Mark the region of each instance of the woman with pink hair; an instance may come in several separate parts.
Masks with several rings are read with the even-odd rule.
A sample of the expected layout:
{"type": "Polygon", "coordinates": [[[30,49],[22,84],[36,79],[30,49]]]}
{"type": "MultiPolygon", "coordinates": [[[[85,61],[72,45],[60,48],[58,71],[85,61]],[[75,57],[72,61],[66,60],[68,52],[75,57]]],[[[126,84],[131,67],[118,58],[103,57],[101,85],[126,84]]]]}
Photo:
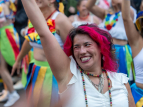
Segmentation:
{"type": "Polygon", "coordinates": [[[121,73],[116,73],[117,66],[116,61],[114,57],[114,51],[112,48],[112,40],[111,36],[108,32],[103,30],[99,28],[93,24],[82,25],[70,31],[68,36],[64,45],[64,51],[62,50],[55,37],[52,35],[47,26],[43,16],[35,2],[35,0],[22,0],[25,10],[29,18],[34,26],[40,37],[41,41],[47,60],[56,79],[58,83],[59,91],[60,98],[62,103],[62,107],[101,107],[126,107],[130,106],[131,107],[135,107],[135,106],[126,75],[121,73]]]}

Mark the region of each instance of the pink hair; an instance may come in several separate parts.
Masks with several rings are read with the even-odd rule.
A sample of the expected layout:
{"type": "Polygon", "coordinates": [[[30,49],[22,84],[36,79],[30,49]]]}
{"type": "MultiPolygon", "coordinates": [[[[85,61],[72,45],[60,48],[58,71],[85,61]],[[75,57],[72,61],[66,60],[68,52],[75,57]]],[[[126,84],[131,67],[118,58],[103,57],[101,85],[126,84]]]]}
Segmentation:
{"type": "Polygon", "coordinates": [[[113,53],[112,44],[113,46],[111,39],[112,41],[112,38],[110,34],[106,31],[99,28],[96,25],[92,24],[85,24],[87,25],[82,25],[77,28],[72,30],[68,36],[64,45],[64,50],[67,55],[70,56],[72,55],[73,57],[73,40],[77,33],[78,34],[86,34],[90,36],[98,45],[100,47],[102,58],[102,65],[103,69],[110,71],[116,72],[117,68],[117,64],[114,56],[115,53],[113,53]]]}

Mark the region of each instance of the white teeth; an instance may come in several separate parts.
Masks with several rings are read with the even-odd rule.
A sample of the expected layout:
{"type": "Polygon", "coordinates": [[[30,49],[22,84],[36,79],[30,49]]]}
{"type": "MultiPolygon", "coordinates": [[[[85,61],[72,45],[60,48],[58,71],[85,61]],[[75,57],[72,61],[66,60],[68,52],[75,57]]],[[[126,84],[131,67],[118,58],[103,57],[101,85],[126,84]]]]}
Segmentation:
{"type": "Polygon", "coordinates": [[[85,58],[81,58],[82,62],[87,61],[91,58],[89,57],[83,57],[85,58]]]}

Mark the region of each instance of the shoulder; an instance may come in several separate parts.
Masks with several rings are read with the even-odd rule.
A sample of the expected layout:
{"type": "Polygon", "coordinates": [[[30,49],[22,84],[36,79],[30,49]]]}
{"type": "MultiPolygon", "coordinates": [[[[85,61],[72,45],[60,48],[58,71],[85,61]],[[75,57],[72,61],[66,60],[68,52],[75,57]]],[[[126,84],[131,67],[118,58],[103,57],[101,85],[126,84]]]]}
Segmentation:
{"type": "Polygon", "coordinates": [[[75,15],[71,15],[70,17],[69,15],[69,20],[72,22],[74,22],[74,19],[75,15]]]}
{"type": "Polygon", "coordinates": [[[109,71],[108,73],[109,77],[111,80],[111,81],[120,83],[121,84],[127,84],[129,79],[126,74],[113,72],[109,71]]]}
{"type": "Polygon", "coordinates": [[[70,22],[68,18],[62,13],[59,13],[55,20],[56,25],[59,24],[64,24],[66,22],[70,22]]]}

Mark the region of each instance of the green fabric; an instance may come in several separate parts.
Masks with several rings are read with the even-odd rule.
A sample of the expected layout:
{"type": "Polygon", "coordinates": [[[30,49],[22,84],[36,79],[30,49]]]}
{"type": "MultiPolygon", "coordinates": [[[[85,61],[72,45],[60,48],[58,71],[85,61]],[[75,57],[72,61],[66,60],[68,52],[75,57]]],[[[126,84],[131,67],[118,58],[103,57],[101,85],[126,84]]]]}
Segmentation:
{"type": "MultiPolygon", "coordinates": [[[[129,52],[128,47],[129,46],[125,45],[126,53],[126,57],[127,69],[127,73],[129,78],[130,76],[130,71],[132,67],[131,64],[132,66],[133,60],[131,54],[129,52]]],[[[134,68],[132,70],[134,79],[135,79],[135,75],[134,68]]]]}
{"type": "Polygon", "coordinates": [[[27,81],[27,75],[24,71],[24,67],[22,70],[22,84],[25,88],[27,81]]]}
{"type": "Polygon", "coordinates": [[[5,31],[7,29],[12,29],[13,31],[14,27],[13,29],[13,25],[7,25],[9,26],[5,26],[1,28],[0,29],[0,50],[2,54],[2,55],[7,63],[11,66],[13,66],[13,65],[15,62],[15,56],[13,50],[9,41],[7,37],[7,35],[5,31]]]}
{"type": "Polygon", "coordinates": [[[65,6],[65,7],[64,11],[65,15],[69,17],[70,15],[74,15],[73,14],[69,12],[69,10],[70,6],[74,7],[76,10],[74,14],[78,13],[77,12],[77,4],[78,0],[64,0],[63,3],[65,6]]]}
{"type": "Polygon", "coordinates": [[[48,62],[43,61],[39,61],[35,60],[35,65],[40,66],[42,67],[40,68],[44,67],[48,67],[47,68],[45,75],[44,82],[43,81],[42,93],[46,96],[43,96],[42,101],[43,102],[40,101],[43,107],[46,107],[50,104],[52,91],[52,81],[53,75],[49,65],[48,62]]]}

